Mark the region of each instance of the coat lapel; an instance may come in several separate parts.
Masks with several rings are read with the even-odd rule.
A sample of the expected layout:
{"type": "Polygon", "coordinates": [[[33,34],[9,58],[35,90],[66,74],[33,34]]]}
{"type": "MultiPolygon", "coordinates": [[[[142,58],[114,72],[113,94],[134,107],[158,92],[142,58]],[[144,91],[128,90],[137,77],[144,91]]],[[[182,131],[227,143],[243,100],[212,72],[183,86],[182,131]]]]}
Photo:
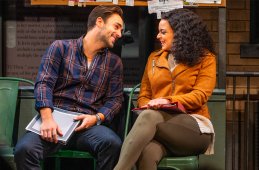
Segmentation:
{"type": "MultiPolygon", "coordinates": [[[[156,66],[159,67],[163,67],[168,69],[169,71],[168,59],[167,61],[168,52],[166,51],[161,50],[159,51],[155,54],[155,55],[157,59],[156,60],[156,66]]],[[[173,71],[172,74],[173,77],[175,77],[189,68],[189,67],[183,64],[177,64],[177,65],[173,71]]]]}
{"type": "Polygon", "coordinates": [[[175,68],[172,73],[172,76],[175,77],[179,75],[179,74],[183,72],[189,68],[188,66],[182,64],[178,64],[175,68]]]}
{"type": "Polygon", "coordinates": [[[157,52],[156,57],[157,57],[156,64],[157,67],[163,67],[169,69],[167,57],[168,53],[167,51],[159,50],[161,51],[157,52]]]}

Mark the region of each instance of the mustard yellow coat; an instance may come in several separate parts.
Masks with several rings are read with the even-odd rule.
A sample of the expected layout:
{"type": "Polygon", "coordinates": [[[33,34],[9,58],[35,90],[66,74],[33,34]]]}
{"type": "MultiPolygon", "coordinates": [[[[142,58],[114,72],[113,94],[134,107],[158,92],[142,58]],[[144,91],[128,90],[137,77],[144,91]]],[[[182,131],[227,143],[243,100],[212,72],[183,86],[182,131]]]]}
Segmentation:
{"type": "Polygon", "coordinates": [[[140,93],[138,99],[138,105],[141,106],[145,105],[152,99],[161,98],[165,98],[173,102],[179,101],[185,108],[189,114],[199,114],[204,116],[210,118],[209,110],[206,104],[208,100],[212,93],[216,83],[216,61],[215,57],[212,53],[208,53],[206,57],[198,64],[192,67],[187,66],[182,64],[178,64],[172,72],[170,72],[167,58],[168,52],[162,50],[153,52],[149,57],[141,83],[140,93]]]}

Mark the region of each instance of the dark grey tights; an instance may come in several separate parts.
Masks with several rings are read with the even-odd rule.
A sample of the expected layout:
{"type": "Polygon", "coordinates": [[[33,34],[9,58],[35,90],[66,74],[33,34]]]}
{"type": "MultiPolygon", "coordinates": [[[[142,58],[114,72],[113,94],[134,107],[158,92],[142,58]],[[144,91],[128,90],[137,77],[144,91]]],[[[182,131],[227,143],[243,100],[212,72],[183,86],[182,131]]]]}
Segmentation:
{"type": "Polygon", "coordinates": [[[133,167],[136,162],[138,162],[138,170],[153,170],[157,169],[157,165],[162,158],[167,155],[174,155],[178,156],[195,155],[205,152],[211,140],[211,135],[201,134],[196,120],[187,114],[170,114],[165,112],[152,110],[145,110],[139,115],[130,132],[123,144],[120,155],[119,161],[114,170],[129,170],[133,167]]]}

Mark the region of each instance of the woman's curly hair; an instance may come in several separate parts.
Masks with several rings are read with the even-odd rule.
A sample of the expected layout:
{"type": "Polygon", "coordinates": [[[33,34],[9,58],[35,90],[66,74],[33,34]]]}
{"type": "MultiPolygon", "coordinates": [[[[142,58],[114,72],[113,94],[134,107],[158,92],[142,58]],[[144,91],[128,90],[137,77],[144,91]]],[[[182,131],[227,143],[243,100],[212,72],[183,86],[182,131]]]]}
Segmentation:
{"type": "Polygon", "coordinates": [[[176,9],[169,12],[162,13],[162,19],[167,20],[172,28],[174,32],[174,38],[171,50],[171,52],[174,56],[177,63],[181,63],[185,64],[189,66],[193,66],[199,63],[208,51],[215,53],[212,39],[207,29],[206,25],[199,16],[190,10],[181,8],[182,9],[176,9]]]}

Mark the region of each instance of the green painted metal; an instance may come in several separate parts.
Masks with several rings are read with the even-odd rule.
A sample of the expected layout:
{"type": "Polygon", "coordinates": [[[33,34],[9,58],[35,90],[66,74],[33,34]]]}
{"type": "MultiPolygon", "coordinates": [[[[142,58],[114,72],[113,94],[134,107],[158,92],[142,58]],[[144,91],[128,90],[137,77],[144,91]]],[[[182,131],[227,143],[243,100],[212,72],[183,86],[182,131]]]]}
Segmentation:
{"type": "Polygon", "coordinates": [[[33,86],[34,86],[34,82],[26,79],[15,77],[0,77],[0,80],[5,81],[21,82],[24,82],[29,84],[33,86]]]}
{"type": "Polygon", "coordinates": [[[14,121],[15,117],[16,107],[18,92],[18,86],[19,82],[6,80],[0,80],[0,127],[0,140],[3,144],[11,147],[12,145],[12,138],[14,121]]]}
{"type": "MultiPolygon", "coordinates": [[[[206,155],[199,155],[199,157],[193,157],[198,160],[199,169],[221,170],[225,170],[225,150],[226,148],[225,143],[226,139],[225,134],[226,134],[225,130],[226,126],[226,98],[224,89],[215,89],[213,94],[209,100],[208,104],[216,134],[215,150],[215,154],[210,156],[206,155]]],[[[34,109],[33,89],[27,90],[22,89],[20,94],[25,96],[20,96],[21,99],[20,103],[21,105],[18,111],[20,111],[19,124],[19,129],[21,129],[19,132],[18,137],[24,133],[24,129],[27,124],[36,113],[34,109]],[[32,97],[28,99],[28,96],[32,97]]],[[[95,161],[91,155],[87,152],[61,150],[52,156],[56,156],[57,161],[55,166],[58,168],[58,163],[60,166],[60,159],[64,158],[68,158],[79,157],[77,158],[89,157],[95,161]]],[[[159,167],[163,167],[162,169],[166,169],[163,165],[167,166],[167,169],[181,170],[184,170],[184,168],[174,167],[170,167],[170,166],[167,160],[172,161],[169,157],[160,161],[159,167]]],[[[130,93],[130,100],[135,100],[137,95],[139,91],[139,86],[135,86],[134,89],[130,89],[126,92],[130,93]]],[[[128,110],[126,118],[126,124],[129,125],[130,119],[130,108],[132,103],[128,103],[128,110]]],[[[6,148],[1,150],[7,155],[12,156],[12,148],[6,148]]],[[[172,163],[174,164],[181,162],[182,164],[181,157],[172,157],[176,161],[172,163]]],[[[125,137],[127,134],[129,129],[125,128],[125,137]]],[[[3,102],[0,98],[0,104],[3,102]]]]}
{"type": "Polygon", "coordinates": [[[19,82],[23,82],[28,83],[31,85],[34,85],[34,83],[28,80],[20,78],[6,77],[0,77],[0,155],[9,163],[11,167],[15,169],[15,167],[13,159],[14,155],[13,155],[14,135],[14,126],[16,113],[17,103],[18,94],[19,82]]]}
{"type": "Polygon", "coordinates": [[[211,117],[211,120],[213,124],[215,133],[215,137],[214,154],[212,155],[200,155],[199,158],[199,165],[200,169],[219,170],[225,170],[226,168],[226,98],[225,91],[223,88],[221,93],[213,93],[209,100],[208,105],[211,117]]]}
{"type": "Polygon", "coordinates": [[[14,122],[15,118],[16,108],[18,93],[19,82],[25,82],[30,84],[33,85],[34,83],[28,80],[20,78],[4,77],[0,77],[0,141],[2,145],[10,147],[13,146],[13,138],[14,122]]]}
{"type": "Polygon", "coordinates": [[[61,158],[72,158],[74,159],[79,158],[92,159],[93,161],[93,166],[94,170],[96,169],[96,161],[94,157],[88,152],[79,151],[73,150],[59,150],[59,151],[49,156],[50,157],[54,157],[55,159],[55,170],[60,170],[61,168],[61,158]]]}
{"type": "Polygon", "coordinates": [[[131,106],[133,98],[133,96],[135,92],[136,89],[140,87],[140,84],[138,84],[132,88],[130,92],[129,97],[127,112],[126,115],[127,113],[126,118],[126,122],[125,126],[124,139],[125,139],[129,131],[130,117],[131,110],[131,106]]]}
{"type": "Polygon", "coordinates": [[[198,169],[198,156],[190,156],[186,157],[167,157],[161,160],[158,166],[158,168],[172,169],[179,170],[191,170],[198,169]]]}

